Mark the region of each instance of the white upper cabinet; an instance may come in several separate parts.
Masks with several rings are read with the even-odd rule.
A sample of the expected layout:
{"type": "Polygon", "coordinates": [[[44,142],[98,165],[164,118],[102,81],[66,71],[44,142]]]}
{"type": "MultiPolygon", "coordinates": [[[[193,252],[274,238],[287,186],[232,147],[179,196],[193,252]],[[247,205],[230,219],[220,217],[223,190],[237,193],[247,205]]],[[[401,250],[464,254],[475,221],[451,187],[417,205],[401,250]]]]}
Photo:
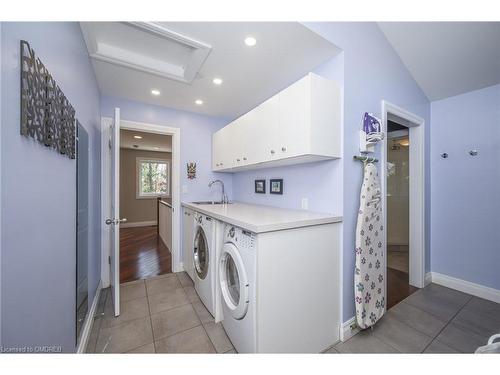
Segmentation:
{"type": "Polygon", "coordinates": [[[308,75],[218,131],[213,136],[213,170],[230,172],[276,166],[304,163],[341,157],[341,107],[340,88],[333,82],[310,72],[308,75]]]}

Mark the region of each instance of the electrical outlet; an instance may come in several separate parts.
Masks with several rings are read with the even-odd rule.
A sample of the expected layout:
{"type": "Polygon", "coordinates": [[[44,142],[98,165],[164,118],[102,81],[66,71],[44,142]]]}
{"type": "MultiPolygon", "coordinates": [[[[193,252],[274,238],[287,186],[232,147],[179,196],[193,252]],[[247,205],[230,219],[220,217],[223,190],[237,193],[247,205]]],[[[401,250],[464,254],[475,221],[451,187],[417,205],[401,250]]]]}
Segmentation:
{"type": "Polygon", "coordinates": [[[307,210],[308,208],[308,198],[302,198],[301,205],[302,209],[307,210]]]}

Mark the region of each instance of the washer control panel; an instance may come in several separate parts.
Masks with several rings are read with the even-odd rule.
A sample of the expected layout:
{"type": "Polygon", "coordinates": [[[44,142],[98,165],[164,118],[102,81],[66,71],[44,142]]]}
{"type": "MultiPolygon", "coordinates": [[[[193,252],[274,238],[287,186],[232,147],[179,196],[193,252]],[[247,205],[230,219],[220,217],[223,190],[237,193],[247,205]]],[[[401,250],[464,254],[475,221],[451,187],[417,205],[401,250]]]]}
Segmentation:
{"type": "Polygon", "coordinates": [[[226,223],[226,226],[224,232],[224,241],[232,242],[240,248],[253,249],[255,245],[255,234],[251,232],[242,229],[226,223]]]}

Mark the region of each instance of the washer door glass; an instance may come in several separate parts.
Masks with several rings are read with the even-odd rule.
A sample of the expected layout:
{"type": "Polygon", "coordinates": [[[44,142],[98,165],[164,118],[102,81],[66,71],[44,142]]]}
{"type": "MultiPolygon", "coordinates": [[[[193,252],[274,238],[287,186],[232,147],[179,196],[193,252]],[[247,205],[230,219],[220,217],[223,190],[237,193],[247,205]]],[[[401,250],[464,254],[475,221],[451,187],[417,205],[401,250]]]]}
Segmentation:
{"type": "Polygon", "coordinates": [[[225,265],[225,269],[227,285],[228,292],[232,303],[235,305],[238,305],[240,300],[240,282],[237,268],[232,257],[228,255],[225,265]]]}
{"type": "Polygon", "coordinates": [[[249,299],[249,286],[243,262],[238,250],[232,243],[226,243],[223,248],[220,263],[219,273],[221,290],[224,302],[230,311],[234,319],[241,319],[245,316],[248,309],[249,299]]]}
{"type": "Polygon", "coordinates": [[[204,231],[202,227],[198,225],[194,241],[194,246],[193,253],[194,257],[193,261],[195,270],[198,277],[203,280],[207,275],[209,267],[209,254],[208,245],[204,231]]]}

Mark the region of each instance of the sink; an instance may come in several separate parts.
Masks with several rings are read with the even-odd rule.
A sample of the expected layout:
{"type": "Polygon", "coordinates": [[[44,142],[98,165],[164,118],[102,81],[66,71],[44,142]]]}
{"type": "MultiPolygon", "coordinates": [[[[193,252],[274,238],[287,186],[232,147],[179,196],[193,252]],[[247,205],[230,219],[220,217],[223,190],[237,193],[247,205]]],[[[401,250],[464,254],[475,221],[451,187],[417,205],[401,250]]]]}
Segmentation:
{"type": "MultiPolygon", "coordinates": [[[[220,205],[225,203],[218,201],[195,201],[190,203],[200,205],[220,205]]],[[[232,204],[229,202],[225,204],[232,204]]]]}

